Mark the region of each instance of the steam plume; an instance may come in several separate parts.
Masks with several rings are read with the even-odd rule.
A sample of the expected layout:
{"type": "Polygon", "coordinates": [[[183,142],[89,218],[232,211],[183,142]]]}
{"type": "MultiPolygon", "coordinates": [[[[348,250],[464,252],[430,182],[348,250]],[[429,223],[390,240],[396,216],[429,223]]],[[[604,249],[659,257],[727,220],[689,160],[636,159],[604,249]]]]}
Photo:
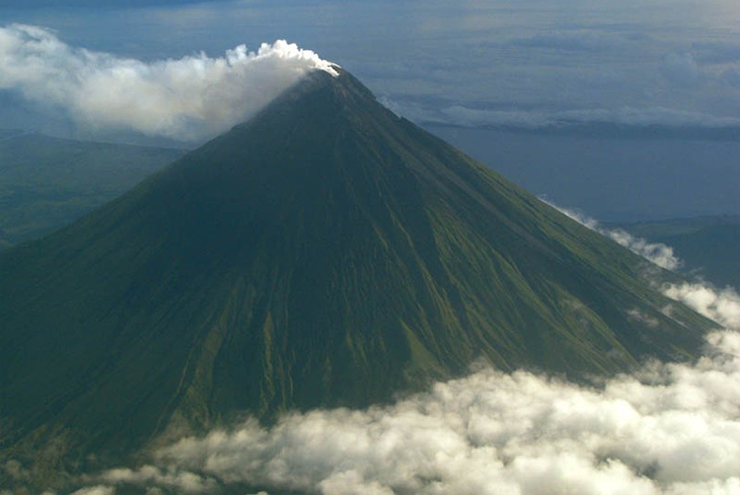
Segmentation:
{"type": "Polygon", "coordinates": [[[280,39],[273,44],[262,44],[257,52],[249,52],[244,44],[227,51],[224,57],[210,58],[203,53],[174,60],[145,62],[69,46],[47,29],[27,25],[11,25],[0,29],[0,90],[15,90],[27,99],[64,110],[79,125],[92,130],[118,130],[137,131],[148,135],[195,141],[211,137],[245,120],[310,71],[323,70],[336,75],[333,65],[312,52],[280,39]]]}

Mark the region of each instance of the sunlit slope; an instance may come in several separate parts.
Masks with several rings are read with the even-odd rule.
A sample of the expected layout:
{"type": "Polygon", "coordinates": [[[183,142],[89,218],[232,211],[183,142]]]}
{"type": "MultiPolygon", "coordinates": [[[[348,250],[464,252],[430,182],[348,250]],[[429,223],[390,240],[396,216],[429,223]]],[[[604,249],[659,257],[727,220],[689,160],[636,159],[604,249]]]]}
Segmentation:
{"type": "Polygon", "coordinates": [[[215,424],[242,410],[267,418],[284,409],[342,405],[357,406],[390,399],[399,391],[417,389],[430,380],[461,373],[478,358],[506,370],[523,367],[561,373],[577,378],[629,369],[647,355],[677,360],[694,356],[709,323],[651,288],[642,278],[651,267],[635,255],[572,221],[438,139],[381,107],[367,89],[345,72],[338,78],[316,71],[252,120],[189,154],[121,198],[48,238],[0,254],[0,341],[2,439],[4,447],[55,434],[62,444],[124,452],[160,433],[215,424]]]}

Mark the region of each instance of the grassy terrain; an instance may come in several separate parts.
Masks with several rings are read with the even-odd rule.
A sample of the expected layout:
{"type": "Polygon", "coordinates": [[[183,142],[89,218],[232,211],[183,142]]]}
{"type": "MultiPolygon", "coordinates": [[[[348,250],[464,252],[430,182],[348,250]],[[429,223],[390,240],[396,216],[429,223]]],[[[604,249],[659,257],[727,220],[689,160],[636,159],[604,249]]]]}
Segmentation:
{"type": "Polygon", "coordinates": [[[67,224],[125,192],[148,175],[170,163],[183,154],[178,150],[153,148],[115,144],[83,142],[54,138],[38,134],[28,134],[17,131],[0,131],[0,248],[45,235],[67,224]]]}

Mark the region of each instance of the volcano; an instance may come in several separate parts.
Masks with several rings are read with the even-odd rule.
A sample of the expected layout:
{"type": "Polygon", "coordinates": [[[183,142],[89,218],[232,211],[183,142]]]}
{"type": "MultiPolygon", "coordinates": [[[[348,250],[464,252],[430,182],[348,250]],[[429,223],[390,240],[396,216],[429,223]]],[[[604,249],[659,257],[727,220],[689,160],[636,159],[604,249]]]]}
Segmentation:
{"type": "Polygon", "coordinates": [[[399,394],[420,389],[432,381],[464,374],[474,362],[484,361],[502,370],[533,369],[578,380],[629,370],[648,357],[678,361],[696,356],[711,323],[660,293],[644,277],[659,268],[575,222],[462,153],[379,104],[369,90],[348,73],[338,68],[338,76],[315,70],[249,121],[191,152],[118,199],[49,237],[0,253],[0,450],[5,459],[30,457],[72,470],[84,468],[95,451],[97,462],[135,451],[150,442],[221,425],[247,413],[268,422],[284,411],[336,406],[359,407],[390,401],[399,394]]]}

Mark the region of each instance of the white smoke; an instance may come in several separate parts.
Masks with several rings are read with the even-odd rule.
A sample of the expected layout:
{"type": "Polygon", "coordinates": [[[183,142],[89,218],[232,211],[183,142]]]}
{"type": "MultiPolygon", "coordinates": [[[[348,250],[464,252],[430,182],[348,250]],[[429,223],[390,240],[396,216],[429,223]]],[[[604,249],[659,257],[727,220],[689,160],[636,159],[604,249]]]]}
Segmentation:
{"type": "Polygon", "coordinates": [[[50,31],[40,27],[25,25],[11,25],[0,29],[0,90],[15,90],[27,99],[64,110],[78,124],[88,129],[137,131],[152,136],[161,136],[182,140],[201,140],[216,135],[245,120],[310,71],[323,70],[336,75],[333,64],[323,60],[315,53],[280,39],[271,45],[263,43],[257,52],[249,52],[244,44],[228,51],[223,58],[211,58],[202,53],[177,60],[146,62],[68,46],[50,31]]]}
{"type": "Polygon", "coordinates": [[[682,266],[682,261],[674,255],[673,248],[661,243],[650,243],[644,239],[632,235],[622,229],[605,229],[594,219],[573,210],[556,205],[549,201],[540,198],[540,199],[567,216],[576,221],[627,248],[657,265],[668,270],[675,270],[682,266]]]}

